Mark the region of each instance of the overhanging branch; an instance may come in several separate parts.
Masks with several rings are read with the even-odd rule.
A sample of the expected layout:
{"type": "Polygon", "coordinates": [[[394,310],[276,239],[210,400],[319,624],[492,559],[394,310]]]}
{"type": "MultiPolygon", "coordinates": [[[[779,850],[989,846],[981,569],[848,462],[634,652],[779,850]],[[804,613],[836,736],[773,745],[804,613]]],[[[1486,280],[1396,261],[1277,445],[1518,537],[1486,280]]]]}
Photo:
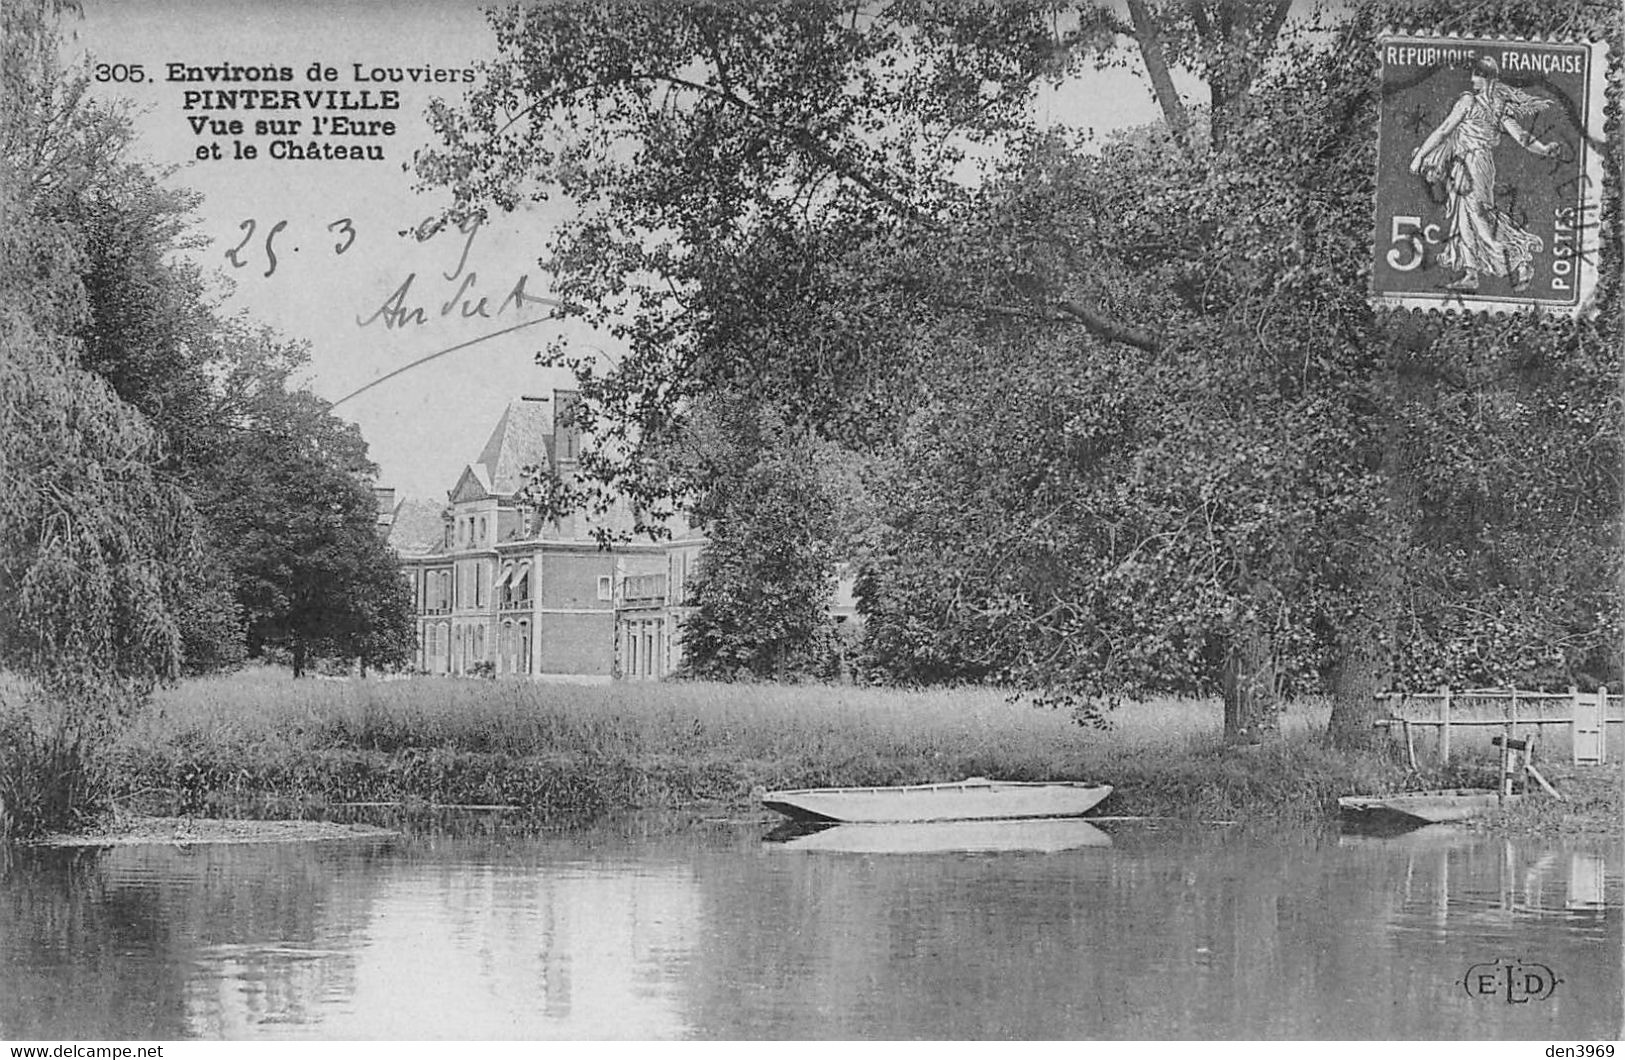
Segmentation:
{"type": "Polygon", "coordinates": [[[1100,337],[1154,353],[1160,350],[1161,344],[1159,337],[1147,331],[1122,324],[1081,303],[1064,300],[1056,303],[1061,312],[1100,337]]]}
{"type": "Polygon", "coordinates": [[[992,304],[961,300],[945,300],[940,303],[943,307],[990,316],[996,316],[1042,323],[1075,324],[1106,340],[1121,343],[1153,353],[1158,352],[1162,346],[1160,337],[1150,332],[1123,324],[1077,301],[1063,300],[1054,303],[1055,313],[1045,312],[1042,308],[992,304]]]}

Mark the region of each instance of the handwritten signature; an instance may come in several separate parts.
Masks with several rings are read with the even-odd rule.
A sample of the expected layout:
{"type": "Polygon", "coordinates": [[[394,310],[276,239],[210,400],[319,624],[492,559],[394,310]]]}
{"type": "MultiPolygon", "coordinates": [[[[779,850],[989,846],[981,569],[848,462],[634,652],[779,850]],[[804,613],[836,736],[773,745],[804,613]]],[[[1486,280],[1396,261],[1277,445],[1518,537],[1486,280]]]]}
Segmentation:
{"type": "MultiPolygon", "coordinates": [[[[475,238],[483,225],[477,220],[458,226],[465,237],[456,266],[449,272],[441,274],[446,282],[457,284],[455,291],[432,312],[431,307],[412,302],[413,288],[419,278],[416,272],[409,273],[369,316],[356,315],[357,324],[364,328],[380,322],[385,330],[425,325],[434,320],[455,316],[462,319],[494,319],[510,312],[522,312],[528,305],[563,309],[564,303],[555,299],[530,294],[526,288],[528,273],[520,274],[493,310],[490,297],[475,290],[478,280],[477,271],[466,269],[475,238]]],[[[418,239],[426,238],[420,225],[418,239]]]]}
{"type": "MultiPolygon", "coordinates": [[[[562,310],[566,304],[556,299],[532,295],[526,288],[528,274],[520,274],[493,309],[490,297],[475,290],[478,280],[478,272],[467,268],[475,237],[480,229],[480,222],[474,221],[459,226],[465,237],[457,263],[450,271],[439,274],[447,284],[457,284],[451,296],[437,306],[424,304],[414,297],[414,287],[418,282],[418,272],[409,273],[369,316],[356,315],[357,324],[364,328],[380,323],[385,330],[427,325],[436,320],[453,316],[463,319],[494,319],[509,314],[517,315],[532,305],[562,310]]],[[[417,358],[363,385],[332,403],[335,407],[430,361],[507,334],[555,319],[556,315],[550,313],[493,330],[417,358]]],[[[435,232],[426,221],[415,233],[421,243],[435,232]]]]}
{"type": "Polygon", "coordinates": [[[429,307],[409,301],[418,273],[409,273],[376,310],[364,318],[359,313],[356,317],[358,326],[365,327],[381,322],[385,330],[429,324],[432,320],[455,315],[465,319],[493,319],[511,311],[519,311],[530,305],[562,308],[565,303],[555,299],[532,295],[526,289],[528,274],[521,274],[495,308],[491,308],[489,297],[472,292],[477,282],[477,273],[470,271],[463,278],[455,293],[431,314],[429,307]]]}

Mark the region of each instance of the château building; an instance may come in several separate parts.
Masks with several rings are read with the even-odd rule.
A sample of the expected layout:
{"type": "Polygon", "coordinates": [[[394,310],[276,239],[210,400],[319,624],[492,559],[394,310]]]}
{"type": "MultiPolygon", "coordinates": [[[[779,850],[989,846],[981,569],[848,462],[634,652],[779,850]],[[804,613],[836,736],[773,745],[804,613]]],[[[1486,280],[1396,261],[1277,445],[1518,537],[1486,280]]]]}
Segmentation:
{"type": "Polygon", "coordinates": [[[465,467],[437,516],[408,501],[395,506],[388,521],[389,540],[401,558],[412,589],[417,621],[419,670],[437,674],[489,674],[570,681],[661,678],[679,666],[683,591],[705,542],[682,526],[665,542],[638,541],[601,549],[595,530],[630,530],[632,513],[621,506],[603,514],[581,512],[542,521],[518,502],[532,470],[551,471],[567,484],[576,476],[581,437],[573,422],[577,393],[556,390],[551,398],[526,397],[509,404],[476,460],[465,467]]]}

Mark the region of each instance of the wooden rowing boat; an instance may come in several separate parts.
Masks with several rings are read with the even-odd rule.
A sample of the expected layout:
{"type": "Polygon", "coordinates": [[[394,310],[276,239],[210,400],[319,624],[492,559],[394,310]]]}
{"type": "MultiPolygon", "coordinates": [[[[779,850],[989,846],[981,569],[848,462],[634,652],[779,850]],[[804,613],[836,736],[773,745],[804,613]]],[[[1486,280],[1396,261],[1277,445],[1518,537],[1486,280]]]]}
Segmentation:
{"type": "Polygon", "coordinates": [[[890,787],[816,788],[764,792],[760,798],[764,806],[798,820],[845,822],[914,822],[1065,817],[1082,816],[1112,793],[1111,786],[1078,782],[1006,782],[977,777],[958,782],[890,787]]]}
{"type": "Polygon", "coordinates": [[[1522,794],[1502,795],[1491,789],[1455,789],[1409,792],[1377,796],[1350,796],[1338,798],[1339,806],[1344,814],[1358,818],[1395,817],[1408,818],[1427,823],[1444,823],[1464,821],[1492,814],[1523,799],[1522,794]]]}
{"type": "Polygon", "coordinates": [[[848,823],[820,826],[807,824],[783,826],[803,830],[771,844],[776,849],[826,853],[911,855],[961,853],[1056,853],[1074,849],[1110,847],[1112,842],[1107,833],[1079,817],[1011,820],[968,820],[898,823],[848,823]]]}

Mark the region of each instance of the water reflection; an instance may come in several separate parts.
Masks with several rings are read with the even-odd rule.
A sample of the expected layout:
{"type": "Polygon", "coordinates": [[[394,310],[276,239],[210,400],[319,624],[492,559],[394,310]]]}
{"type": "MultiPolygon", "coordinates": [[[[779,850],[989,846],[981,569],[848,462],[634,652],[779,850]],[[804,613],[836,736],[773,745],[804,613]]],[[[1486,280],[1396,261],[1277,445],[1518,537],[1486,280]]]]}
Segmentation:
{"type": "Polygon", "coordinates": [[[902,837],[836,828],[783,843],[762,843],[759,826],[635,821],[528,836],[435,833],[369,844],[24,852],[14,858],[0,889],[0,1038],[886,1037],[1600,1038],[1620,1031],[1620,862],[1617,849],[1518,841],[1446,827],[1386,838],[1311,832],[1261,836],[1229,829],[1050,822],[1001,834],[934,828],[902,837]],[[1514,1006],[1468,997],[1459,984],[1468,967],[1501,956],[1544,961],[1564,980],[1548,1001],[1514,1006]]]}
{"type": "Polygon", "coordinates": [[[1043,819],[1035,820],[985,820],[879,824],[789,825],[771,831],[765,838],[779,849],[806,852],[877,854],[1012,853],[1054,853],[1086,847],[1110,847],[1110,836],[1088,821],[1077,819],[1043,819]]]}
{"type": "Polygon", "coordinates": [[[200,958],[215,965],[203,977],[211,986],[206,1006],[194,1007],[192,1031],[206,1037],[248,1038],[265,1032],[342,1038],[547,1037],[674,1037],[685,1028],[667,984],[671,958],[688,952],[698,899],[690,875],[684,871],[608,872],[583,865],[558,872],[520,871],[518,866],[450,862],[420,864],[417,871],[396,874],[375,889],[364,931],[351,934],[344,950],[303,951],[207,949],[200,958]],[[281,968],[280,975],[265,975],[267,964],[281,968]]]}

